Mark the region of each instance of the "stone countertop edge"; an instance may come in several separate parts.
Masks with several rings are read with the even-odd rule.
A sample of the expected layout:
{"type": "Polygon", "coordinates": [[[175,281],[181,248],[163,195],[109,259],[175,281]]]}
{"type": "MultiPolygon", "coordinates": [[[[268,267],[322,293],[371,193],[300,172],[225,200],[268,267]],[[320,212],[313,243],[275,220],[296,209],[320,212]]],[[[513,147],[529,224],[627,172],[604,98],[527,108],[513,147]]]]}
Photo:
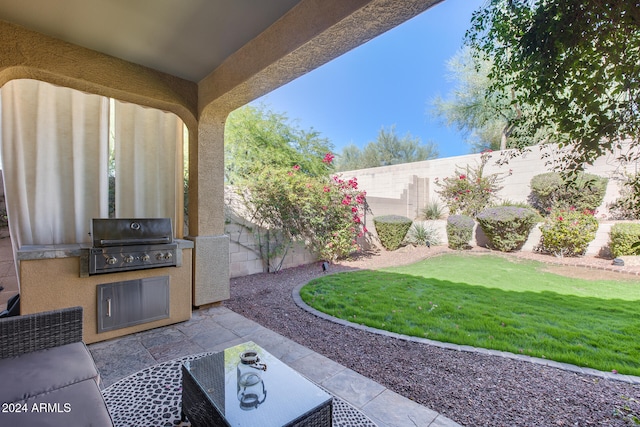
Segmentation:
{"type": "MultiPolygon", "coordinates": [[[[61,258],[78,257],[82,256],[82,251],[90,249],[92,247],[91,243],[75,243],[73,244],[41,245],[25,245],[17,250],[16,257],[19,260],[27,260],[48,259],[61,258]]],[[[178,244],[178,249],[182,250],[187,249],[193,249],[194,245],[193,241],[182,239],[174,239],[174,242],[178,244]]]]}

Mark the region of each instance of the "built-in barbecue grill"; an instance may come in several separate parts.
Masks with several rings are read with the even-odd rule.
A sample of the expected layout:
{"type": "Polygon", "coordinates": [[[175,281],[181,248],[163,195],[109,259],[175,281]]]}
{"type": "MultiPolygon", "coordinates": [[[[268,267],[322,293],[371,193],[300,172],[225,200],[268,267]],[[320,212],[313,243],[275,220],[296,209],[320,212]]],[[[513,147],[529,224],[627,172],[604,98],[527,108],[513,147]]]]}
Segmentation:
{"type": "Polygon", "coordinates": [[[173,242],[173,232],[170,218],[158,218],[126,219],[119,218],[115,219],[92,219],[92,231],[93,247],[89,250],[88,273],[91,275],[125,271],[146,269],[160,267],[177,266],[177,243],[173,242]]]}

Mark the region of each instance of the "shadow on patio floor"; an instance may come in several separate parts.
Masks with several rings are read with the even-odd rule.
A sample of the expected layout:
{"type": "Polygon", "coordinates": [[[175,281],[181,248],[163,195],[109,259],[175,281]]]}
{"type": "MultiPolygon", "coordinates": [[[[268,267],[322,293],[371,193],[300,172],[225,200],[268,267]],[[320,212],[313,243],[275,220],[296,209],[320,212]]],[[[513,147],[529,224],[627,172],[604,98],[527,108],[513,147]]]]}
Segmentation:
{"type": "Polygon", "coordinates": [[[105,387],[113,384],[119,380],[153,365],[190,355],[219,350],[248,341],[254,342],[291,367],[359,410],[381,427],[408,426],[454,427],[459,425],[438,413],[416,403],[349,369],[222,306],[193,311],[192,320],[89,345],[105,387]]]}

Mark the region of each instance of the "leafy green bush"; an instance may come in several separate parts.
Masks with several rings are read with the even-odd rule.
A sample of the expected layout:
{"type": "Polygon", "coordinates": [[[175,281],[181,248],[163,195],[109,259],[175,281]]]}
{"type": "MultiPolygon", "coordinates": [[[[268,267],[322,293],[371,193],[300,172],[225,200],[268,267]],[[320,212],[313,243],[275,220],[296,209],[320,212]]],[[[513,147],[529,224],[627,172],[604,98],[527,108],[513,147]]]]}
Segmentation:
{"type": "Polygon", "coordinates": [[[540,249],[546,252],[551,253],[557,256],[578,256],[584,254],[589,244],[595,237],[599,225],[597,220],[589,210],[579,211],[572,209],[568,210],[556,210],[552,211],[545,221],[541,228],[542,235],[540,249]]]}
{"type": "Polygon", "coordinates": [[[620,219],[636,220],[640,219],[640,174],[626,176],[620,191],[620,197],[613,202],[610,207],[610,212],[615,218],[620,219]]]}
{"type": "Polygon", "coordinates": [[[553,209],[563,209],[574,208],[578,211],[582,211],[586,209],[594,211],[600,206],[603,200],[608,182],[607,178],[591,174],[581,173],[573,180],[565,180],[558,172],[550,172],[534,176],[530,182],[531,192],[529,198],[531,205],[537,209],[542,215],[548,215],[553,209]]]}
{"type": "Polygon", "coordinates": [[[640,255],[640,248],[636,245],[640,240],[640,223],[618,223],[613,225],[610,234],[610,241],[609,245],[612,255],[615,257],[626,255],[640,255]]]}
{"type": "Polygon", "coordinates": [[[385,249],[392,251],[398,248],[403,241],[408,231],[412,224],[412,220],[406,217],[397,215],[388,215],[386,216],[374,217],[374,224],[381,243],[385,249]]]}
{"type": "Polygon", "coordinates": [[[446,232],[447,230],[448,244],[449,248],[454,249],[464,249],[468,247],[472,237],[473,230],[475,223],[471,217],[464,215],[450,215],[447,219],[446,232]]]}
{"type": "Polygon", "coordinates": [[[527,239],[531,230],[538,221],[539,217],[538,213],[530,208],[526,208],[510,206],[499,206],[486,209],[478,214],[476,218],[480,226],[489,240],[489,246],[494,249],[507,252],[520,249],[527,239]]]}
{"type": "Polygon", "coordinates": [[[305,242],[307,248],[323,260],[333,262],[340,258],[347,256],[358,249],[357,238],[363,236],[367,231],[363,224],[366,193],[359,190],[356,178],[345,180],[338,175],[317,177],[310,176],[302,172],[299,166],[295,166],[289,169],[282,169],[265,167],[261,172],[256,174],[243,193],[245,199],[243,203],[252,222],[263,229],[282,232],[287,242],[300,241],[305,242]]]}
{"type": "Polygon", "coordinates": [[[439,202],[434,200],[429,202],[422,210],[423,217],[427,220],[436,220],[441,219],[444,215],[444,211],[443,207],[439,202]]]}
{"type": "Polygon", "coordinates": [[[460,214],[474,217],[485,208],[489,206],[495,200],[497,192],[503,188],[500,184],[503,179],[503,177],[496,173],[485,176],[484,169],[491,155],[487,152],[482,154],[480,163],[477,167],[473,168],[467,165],[465,169],[461,169],[457,167],[454,176],[446,177],[441,181],[436,178],[435,182],[439,189],[436,192],[444,202],[448,208],[450,214],[460,214]]]}
{"type": "Polygon", "coordinates": [[[409,231],[408,238],[409,241],[417,245],[428,246],[434,246],[440,244],[440,235],[438,230],[434,226],[427,223],[419,222],[415,222],[409,231]]]}

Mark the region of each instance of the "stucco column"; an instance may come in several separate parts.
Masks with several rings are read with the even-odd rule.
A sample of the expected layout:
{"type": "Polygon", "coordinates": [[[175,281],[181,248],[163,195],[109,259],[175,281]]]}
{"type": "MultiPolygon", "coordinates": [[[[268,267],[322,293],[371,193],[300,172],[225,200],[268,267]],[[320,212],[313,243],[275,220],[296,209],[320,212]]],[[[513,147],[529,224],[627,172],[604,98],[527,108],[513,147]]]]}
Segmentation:
{"type": "Polygon", "coordinates": [[[194,242],[193,263],[193,306],[200,306],[221,301],[230,298],[229,281],[229,238],[224,233],[224,127],[227,113],[212,112],[201,114],[196,133],[190,131],[189,151],[190,165],[189,210],[189,239],[194,242]]]}
{"type": "Polygon", "coordinates": [[[229,239],[224,234],[224,123],[230,112],[361,44],[416,15],[442,0],[405,0],[400,8],[395,0],[305,0],[300,2],[268,28],[228,57],[207,76],[198,82],[198,121],[197,141],[192,141],[190,152],[189,234],[195,243],[194,262],[194,305],[199,306],[229,298],[229,239]]]}

